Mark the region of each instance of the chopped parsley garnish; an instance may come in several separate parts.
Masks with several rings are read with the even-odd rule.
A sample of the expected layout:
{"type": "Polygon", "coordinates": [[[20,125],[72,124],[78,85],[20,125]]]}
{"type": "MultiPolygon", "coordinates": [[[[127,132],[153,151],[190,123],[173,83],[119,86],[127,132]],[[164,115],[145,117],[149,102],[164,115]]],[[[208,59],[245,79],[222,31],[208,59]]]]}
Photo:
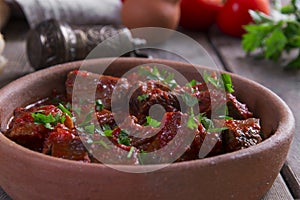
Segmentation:
{"type": "Polygon", "coordinates": [[[127,155],[127,158],[131,158],[133,154],[135,148],[132,146],[129,151],[127,155]]]}
{"type": "Polygon", "coordinates": [[[202,112],[199,116],[199,120],[202,124],[208,133],[209,132],[213,133],[218,132],[219,132],[229,129],[226,127],[215,127],[212,120],[206,117],[205,116],[202,112]]]}
{"type": "Polygon", "coordinates": [[[193,80],[186,84],[187,87],[191,87],[191,88],[197,85],[197,81],[195,80],[193,80]]]}
{"type": "Polygon", "coordinates": [[[83,127],[87,125],[91,124],[92,116],[92,114],[95,112],[91,109],[87,115],[86,116],[83,122],[82,122],[77,126],[82,127],[83,127]]]}
{"type": "Polygon", "coordinates": [[[205,71],[203,73],[203,78],[206,83],[210,83],[211,84],[216,88],[221,88],[221,85],[219,80],[215,78],[214,78],[209,74],[205,71]]]}
{"type": "Polygon", "coordinates": [[[117,140],[119,144],[124,144],[122,145],[130,146],[130,140],[128,134],[125,130],[121,130],[118,136],[118,139],[117,140]]]}
{"type": "Polygon", "coordinates": [[[231,76],[228,74],[226,74],[222,73],[221,75],[224,85],[226,91],[230,93],[234,92],[233,86],[232,83],[231,76]]]}
{"type": "Polygon", "coordinates": [[[54,117],[51,113],[47,115],[41,113],[41,111],[37,111],[39,112],[35,112],[31,113],[32,118],[33,116],[34,122],[34,123],[38,124],[42,124],[48,129],[54,129],[54,126],[58,123],[63,123],[65,119],[66,118],[62,118],[62,115],[59,113],[57,113],[54,117]]]}
{"type": "Polygon", "coordinates": [[[73,116],[71,112],[64,106],[60,103],[59,103],[57,107],[63,112],[67,114],[68,116],[72,118],[73,116]]]}
{"type": "Polygon", "coordinates": [[[99,132],[99,133],[104,136],[108,137],[112,137],[113,135],[112,136],[113,130],[111,130],[110,126],[108,124],[104,124],[103,126],[102,124],[102,130],[104,130],[99,132]]]}
{"type": "Polygon", "coordinates": [[[142,165],[144,164],[144,160],[146,159],[147,152],[146,152],[143,150],[142,150],[138,153],[137,157],[138,157],[139,164],[142,165]]]}
{"type": "Polygon", "coordinates": [[[84,128],[84,130],[90,134],[94,134],[95,130],[95,125],[93,124],[89,124],[91,125],[86,125],[84,128]]]}
{"type": "Polygon", "coordinates": [[[218,128],[213,128],[207,129],[207,132],[214,133],[223,131],[229,129],[226,127],[222,127],[218,128]]]}
{"type": "Polygon", "coordinates": [[[227,104],[225,107],[225,115],[221,115],[217,117],[220,119],[231,120],[233,120],[233,118],[229,116],[229,110],[227,104]]]}
{"type": "Polygon", "coordinates": [[[195,120],[193,115],[190,115],[188,119],[187,126],[189,129],[193,130],[199,127],[198,126],[198,125],[195,120]]]}
{"type": "Polygon", "coordinates": [[[198,99],[190,94],[186,92],[184,92],[181,96],[186,105],[190,107],[189,119],[188,119],[187,123],[187,127],[193,130],[198,127],[198,126],[194,119],[194,114],[193,107],[198,103],[198,99]]]}
{"type": "Polygon", "coordinates": [[[95,141],[91,142],[94,144],[98,144],[102,145],[105,149],[110,149],[110,147],[106,144],[107,143],[102,140],[97,140],[99,141],[95,141]]]}
{"type": "Polygon", "coordinates": [[[145,122],[144,126],[150,126],[154,128],[156,128],[160,126],[161,124],[161,122],[158,122],[158,121],[154,119],[149,116],[147,116],[146,119],[146,124],[145,122]]]}
{"type": "Polygon", "coordinates": [[[199,115],[199,120],[203,125],[205,129],[215,128],[214,127],[212,120],[204,116],[206,115],[202,113],[199,115]]]}
{"type": "Polygon", "coordinates": [[[231,93],[234,92],[233,86],[232,83],[231,76],[228,74],[223,73],[221,74],[221,78],[222,80],[213,77],[205,71],[204,70],[203,77],[204,81],[207,83],[208,83],[212,84],[215,88],[220,89],[224,87],[226,91],[227,92],[231,93]]]}
{"type": "Polygon", "coordinates": [[[104,106],[101,100],[99,99],[97,100],[96,101],[96,111],[102,111],[104,108],[104,106]]]}
{"type": "Polygon", "coordinates": [[[139,96],[138,95],[137,100],[140,102],[147,99],[149,96],[149,94],[144,94],[139,96]]]}
{"type": "Polygon", "coordinates": [[[186,104],[187,106],[191,107],[195,106],[198,102],[198,99],[190,94],[186,92],[184,92],[181,96],[183,100],[186,104]]]}
{"type": "Polygon", "coordinates": [[[104,136],[108,137],[112,137],[113,130],[104,130],[103,133],[104,136]]]}
{"type": "Polygon", "coordinates": [[[158,80],[169,86],[172,89],[176,87],[178,85],[174,78],[174,74],[169,72],[165,70],[158,71],[160,70],[156,67],[151,68],[145,67],[141,67],[139,70],[139,74],[142,75],[146,76],[147,79],[152,80],[158,80]]]}

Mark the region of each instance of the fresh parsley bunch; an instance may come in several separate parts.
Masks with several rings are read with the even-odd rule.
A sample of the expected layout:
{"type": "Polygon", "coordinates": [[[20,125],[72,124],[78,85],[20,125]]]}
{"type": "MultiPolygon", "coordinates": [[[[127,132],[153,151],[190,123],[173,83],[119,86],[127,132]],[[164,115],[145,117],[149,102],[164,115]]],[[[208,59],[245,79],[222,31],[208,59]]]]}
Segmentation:
{"type": "Polygon", "coordinates": [[[289,53],[292,49],[298,51],[298,55],[287,63],[288,68],[300,69],[300,0],[291,0],[290,4],[283,7],[278,8],[274,11],[275,15],[272,17],[268,16],[263,13],[251,10],[249,12],[255,23],[256,24],[251,24],[244,27],[247,33],[243,35],[242,46],[247,53],[251,53],[257,49],[261,49],[263,54],[264,58],[269,59],[274,61],[278,61],[281,57],[283,52],[289,53]]]}

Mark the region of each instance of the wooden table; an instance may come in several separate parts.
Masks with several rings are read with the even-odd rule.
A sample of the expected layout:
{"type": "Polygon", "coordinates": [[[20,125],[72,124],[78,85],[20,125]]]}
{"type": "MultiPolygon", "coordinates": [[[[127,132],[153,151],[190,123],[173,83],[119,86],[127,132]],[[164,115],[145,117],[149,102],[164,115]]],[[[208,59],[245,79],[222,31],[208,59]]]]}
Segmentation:
{"type": "MultiPolygon", "coordinates": [[[[229,37],[221,33],[214,26],[208,33],[194,32],[180,30],[200,43],[209,53],[219,68],[241,75],[258,82],[272,90],[285,100],[292,110],[296,119],[296,132],[295,137],[286,162],[272,187],[263,199],[268,200],[277,200],[282,199],[286,200],[293,199],[300,199],[300,157],[299,153],[300,149],[300,97],[300,70],[291,72],[282,70],[278,64],[269,61],[259,60],[246,57],[241,48],[241,43],[240,39],[229,37]]],[[[7,43],[4,54],[9,61],[4,71],[0,77],[0,87],[19,77],[34,71],[28,63],[25,48],[25,39],[29,29],[27,24],[23,21],[14,20],[10,22],[3,32],[7,43]]],[[[173,59],[172,56],[162,53],[151,51],[150,54],[155,58],[173,59]]],[[[10,199],[0,187],[0,200],[5,200],[10,199]]],[[[183,47],[188,51],[192,51],[187,47],[183,47]]],[[[190,52],[190,56],[197,56],[190,52]]]]}

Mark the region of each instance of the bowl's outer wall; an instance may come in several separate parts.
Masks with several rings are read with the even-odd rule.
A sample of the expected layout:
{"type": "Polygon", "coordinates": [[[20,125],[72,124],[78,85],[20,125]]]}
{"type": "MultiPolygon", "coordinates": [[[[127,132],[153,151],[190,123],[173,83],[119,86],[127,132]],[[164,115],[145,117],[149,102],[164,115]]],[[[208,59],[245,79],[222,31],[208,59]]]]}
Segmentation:
{"type": "MultiPolygon", "coordinates": [[[[252,82],[233,75],[233,79],[236,89],[238,98],[247,103],[252,111],[261,118],[265,131],[275,130],[280,127],[273,136],[257,146],[231,153],[205,159],[173,164],[161,170],[149,173],[129,173],[121,172],[100,164],[88,164],[54,158],[31,151],[16,144],[8,139],[0,133],[0,184],[7,193],[15,200],[22,199],[38,200],[45,199],[106,199],[110,200],[117,199],[173,199],[259,199],[269,190],[285,160],[292,138],[294,119],[288,107],[276,96],[268,90],[252,82]]],[[[53,90],[64,91],[64,83],[67,72],[81,65],[80,61],[56,67],[47,69],[18,80],[1,90],[0,103],[1,130],[5,130],[8,121],[17,106],[22,106],[51,94],[53,90]]],[[[113,74],[120,74],[124,70],[136,65],[149,62],[149,60],[141,59],[130,59],[122,58],[112,64],[113,74]]],[[[189,72],[190,65],[166,61],[156,60],[155,62],[167,64],[184,72],[189,72]]],[[[100,68],[102,63],[107,63],[107,58],[88,62],[92,65],[96,63],[100,68]]]]}

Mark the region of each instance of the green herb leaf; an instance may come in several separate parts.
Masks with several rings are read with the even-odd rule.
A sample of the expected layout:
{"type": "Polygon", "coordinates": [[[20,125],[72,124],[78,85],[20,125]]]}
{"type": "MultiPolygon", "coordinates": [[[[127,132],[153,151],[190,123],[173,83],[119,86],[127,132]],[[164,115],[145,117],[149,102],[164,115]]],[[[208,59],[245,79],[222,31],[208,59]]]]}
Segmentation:
{"type": "Polygon", "coordinates": [[[205,71],[203,73],[203,78],[206,83],[210,83],[211,84],[215,87],[217,88],[221,88],[220,81],[219,83],[218,79],[213,78],[212,76],[205,71]]]}
{"type": "Polygon", "coordinates": [[[124,144],[122,145],[130,146],[130,140],[128,134],[125,130],[121,130],[118,136],[118,139],[117,140],[119,144],[124,144]]]}
{"type": "Polygon", "coordinates": [[[280,29],[275,29],[266,40],[265,43],[266,48],[265,49],[265,58],[270,58],[273,60],[277,61],[280,57],[283,50],[288,41],[287,39],[280,29]]]}
{"type": "Polygon", "coordinates": [[[47,115],[43,114],[40,112],[33,112],[35,113],[31,113],[32,118],[33,116],[34,122],[34,123],[38,124],[42,124],[48,129],[54,129],[53,125],[55,125],[61,120],[56,118],[58,117],[54,117],[51,113],[47,115]]]}
{"type": "Polygon", "coordinates": [[[97,141],[93,141],[93,144],[98,144],[102,145],[105,149],[110,149],[110,148],[103,140],[99,140],[97,141]]]}
{"type": "Polygon", "coordinates": [[[228,129],[227,127],[222,127],[218,128],[211,128],[207,129],[207,132],[214,133],[221,132],[225,130],[229,130],[228,129]]]}
{"type": "Polygon", "coordinates": [[[142,75],[147,76],[145,77],[149,80],[158,80],[169,86],[171,89],[175,88],[178,84],[177,83],[175,79],[174,81],[174,74],[169,72],[165,70],[158,71],[160,70],[156,67],[151,68],[147,67],[141,67],[139,70],[139,74],[142,75]]]}
{"type": "Polygon", "coordinates": [[[160,126],[161,124],[161,122],[158,122],[158,121],[154,119],[149,116],[147,116],[146,119],[146,124],[145,122],[144,126],[150,126],[154,128],[156,128],[160,126]]]}
{"type": "Polygon", "coordinates": [[[86,125],[84,128],[84,130],[90,134],[94,134],[95,132],[95,125],[93,124],[89,124],[91,125],[86,125]]]}
{"type": "Polygon", "coordinates": [[[300,69],[300,56],[298,57],[290,62],[289,62],[287,66],[289,67],[287,68],[294,69],[300,69]]]}
{"type": "Polygon", "coordinates": [[[222,73],[221,75],[221,81],[220,78],[215,78],[213,77],[205,71],[204,71],[203,75],[203,79],[204,79],[206,83],[209,83],[213,85],[214,87],[218,89],[222,89],[224,84],[225,91],[230,93],[234,92],[233,86],[232,83],[231,76],[228,74],[222,73]]]}
{"type": "MultiPolygon", "coordinates": [[[[254,11],[249,11],[256,24],[248,25],[244,27],[247,33],[243,35],[242,45],[244,52],[250,53],[258,49],[259,49],[264,58],[276,61],[280,60],[283,52],[289,53],[292,50],[300,50],[300,0],[291,0],[290,4],[280,8],[276,8],[281,12],[275,11],[278,16],[274,17],[270,17],[260,12],[254,11]]],[[[289,62],[288,67],[293,68],[300,69],[298,61],[300,55],[299,53],[296,57],[292,57],[289,62]]]]}
{"type": "Polygon", "coordinates": [[[132,146],[129,151],[127,155],[127,158],[131,158],[133,154],[135,148],[132,146]]]}
{"type": "Polygon", "coordinates": [[[103,133],[104,136],[108,137],[112,137],[113,130],[104,130],[103,133]]]}
{"type": "Polygon", "coordinates": [[[184,92],[181,96],[183,101],[185,102],[187,106],[191,107],[195,106],[198,102],[198,99],[190,94],[186,92],[184,92]]]}
{"type": "Polygon", "coordinates": [[[64,124],[65,120],[66,120],[66,116],[64,115],[62,115],[60,119],[60,123],[64,124]]]}
{"type": "Polygon", "coordinates": [[[102,111],[104,108],[104,106],[101,100],[99,99],[97,100],[96,101],[96,111],[102,111]]]}
{"type": "Polygon", "coordinates": [[[209,129],[214,128],[214,126],[212,120],[211,120],[205,116],[205,113],[201,113],[199,116],[199,120],[203,125],[205,129],[209,129]]]}
{"type": "Polygon", "coordinates": [[[85,117],[84,121],[82,122],[77,126],[82,127],[83,127],[87,125],[91,124],[92,116],[92,115],[94,112],[94,111],[92,108],[87,115],[85,117]]]}
{"type": "Polygon", "coordinates": [[[44,124],[45,128],[52,130],[54,129],[54,125],[53,127],[50,123],[46,123],[44,124]]]}
{"type": "Polygon", "coordinates": [[[137,97],[137,98],[139,102],[140,102],[147,99],[149,96],[149,94],[144,94],[137,97]]]}
{"type": "Polygon", "coordinates": [[[65,107],[60,103],[59,103],[58,107],[60,110],[68,115],[70,115],[68,116],[72,118],[73,116],[71,112],[65,107]]]}
{"type": "Polygon", "coordinates": [[[147,152],[146,152],[142,150],[138,153],[137,157],[138,157],[139,164],[142,165],[144,164],[144,160],[147,159],[147,152]]]}
{"type": "Polygon", "coordinates": [[[197,81],[193,79],[193,80],[186,84],[186,86],[191,88],[197,85],[197,81]]]}
{"type": "Polygon", "coordinates": [[[234,91],[232,83],[231,76],[228,74],[223,74],[225,73],[221,74],[222,79],[224,84],[225,90],[230,93],[234,92],[234,91]]]}
{"type": "Polygon", "coordinates": [[[199,128],[198,127],[198,125],[195,120],[193,115],[190,115],[187,122],[187,127],[192,130],[199,128]]]}
{"type": "Polygon", "coordinates": [[[289,4],[290,5],[283,6],[280,11],[281,11],[282,14],[293,14],[295,11],[295,9],[293,5],[289,4]]]}
{"type": "Polygon", "coordinates": [[[267,15],[261,12],[256,11],[252,10],[249,10],[249,13],[253,20],[257,23],[262,23],[273,22],[273,19],[267,15]]]}

